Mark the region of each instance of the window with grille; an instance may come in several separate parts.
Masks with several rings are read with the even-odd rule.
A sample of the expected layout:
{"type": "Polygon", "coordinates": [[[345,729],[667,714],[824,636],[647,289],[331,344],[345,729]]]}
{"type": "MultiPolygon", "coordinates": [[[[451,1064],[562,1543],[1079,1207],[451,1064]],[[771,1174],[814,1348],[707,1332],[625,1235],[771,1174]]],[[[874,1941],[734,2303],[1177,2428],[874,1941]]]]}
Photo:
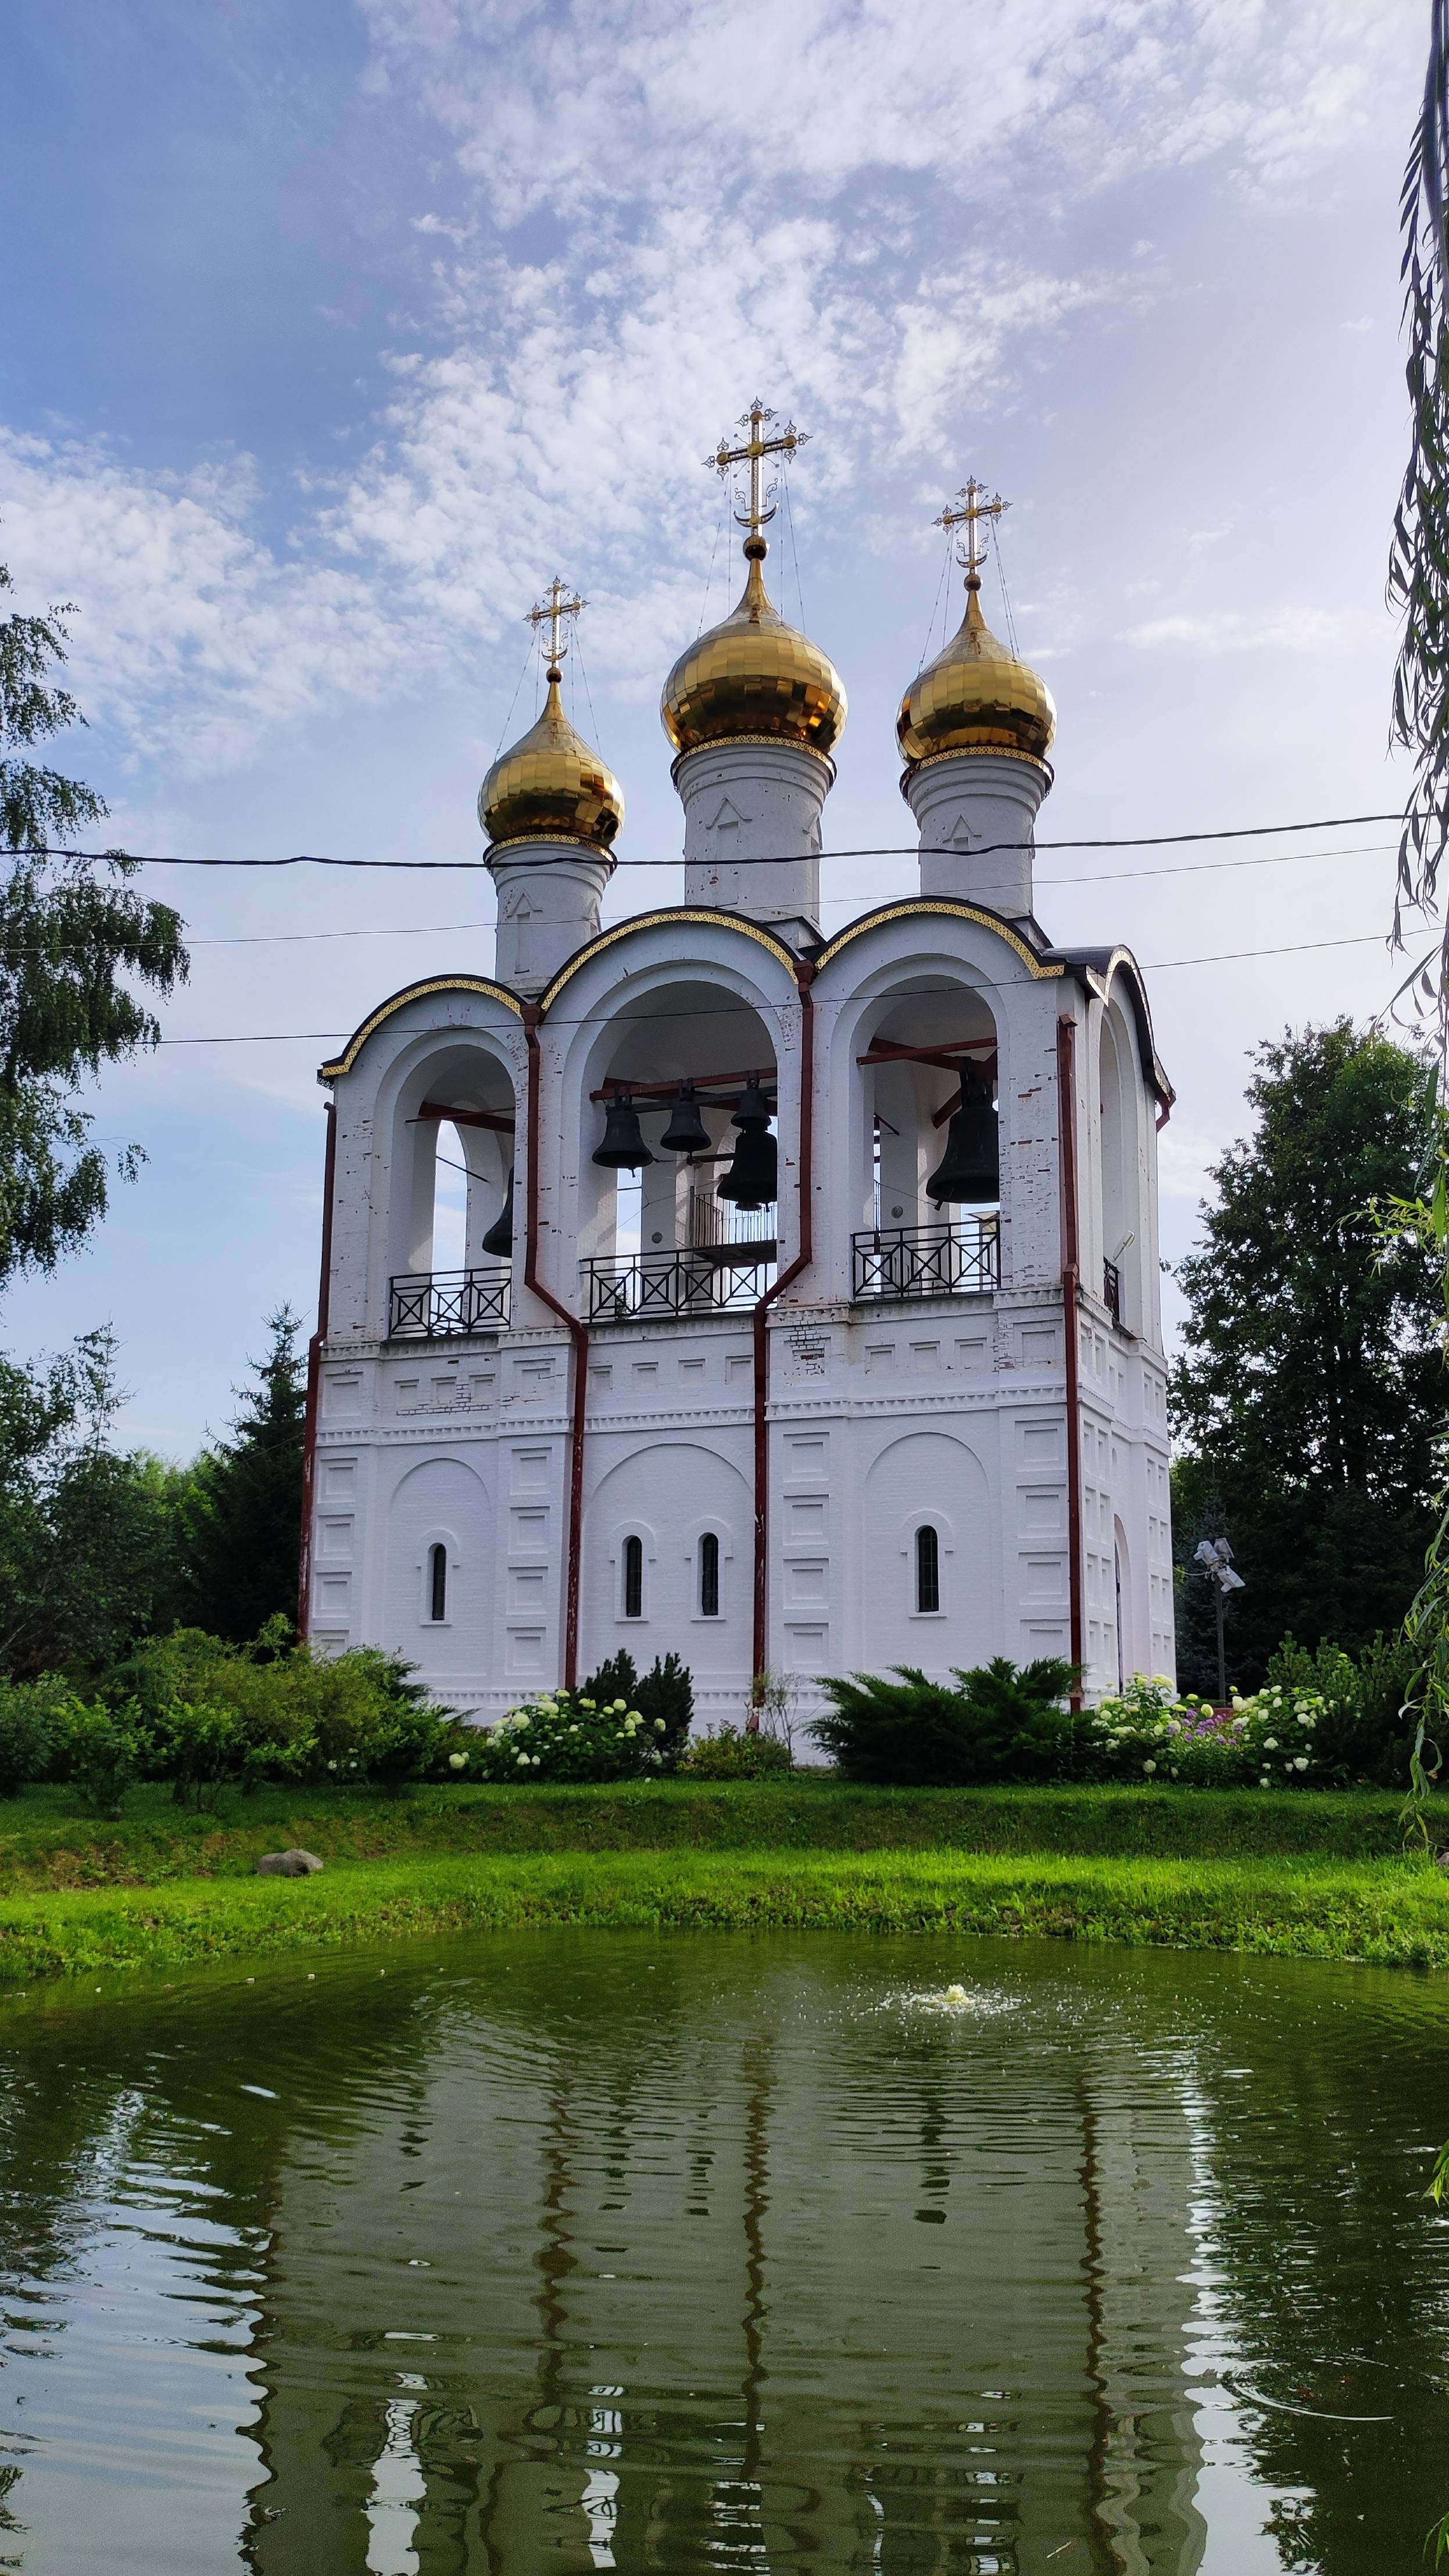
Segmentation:
{"type": "Polygon", "coordinates": [[[720,1557],[718,1536],[714,1533],[706,1533],[701,1537],[699,1551],[699,1606],[701,1615],[707,1617],[719,1617],[720,1601],[719,1574],[720,1557]]]}
{"type": "Polygon", "coordinates": [[[918,1613],[938,1613],[940,1608],[939,1545],[937,1529],[931,1525],[922,1525],[917,1529],[915,1546],[916,1562],[916,1609],[918,1613]]]}
{"type": "Polygon", "coordinates": [[[623,1557],[623,1615],[627,1618],[636,1619],[642,1617],[643,1563],[643,1550],[641,1537],[631,1534],[624,1540],[623,1557]]]}

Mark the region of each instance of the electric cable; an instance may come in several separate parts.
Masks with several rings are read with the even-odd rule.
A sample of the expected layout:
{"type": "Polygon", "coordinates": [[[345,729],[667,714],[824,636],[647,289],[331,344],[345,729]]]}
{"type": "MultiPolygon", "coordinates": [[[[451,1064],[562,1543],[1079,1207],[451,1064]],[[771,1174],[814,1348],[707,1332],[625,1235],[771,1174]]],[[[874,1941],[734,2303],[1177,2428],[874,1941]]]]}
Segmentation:
{"type": "MultiPolygon", "coordinates": [[[[34,844],[17,846],[1,856],[66,858],[98,863],[124,861],[134,865],[250,870],[311,866],[399,872],[452,872],[476,870],[486,865],[486,852],[467,859],[368,859],[304,853],[262,858],[198,857],[34,844]]],[[[1283,836],[1322,830],[1405,822],[1402,810],[1315,818],[1296,822],[1129,836],[1099,836],[1036,841],[1035,852],[1145,848],[1188,845],[1221,840],[1283,836]]],[[[888,856],[963,855],[959,845],[915,844],[861,846],[807,854],[796,851],[730,860],[730,866],[794,864],[805,854],[827,859],[888,856]]],[[[662,859],[619,859],[614,867],[675,868],[683,864],[679,856],[662,859]]],[[[1016,841],[982,845],[966,854],[973,860],[1023,847],[1016,841]]]]}
{"type": "MultiPolygon", "coordinates": [[[[1337,938],[1160,961],[1136,961],[1144,974],[1215,964],[1385,942],[1383,933],[1375,932],[1337,938]]],[[[341,1043],[352,1032],[329,1030],[318,1031],[162,1037],[158,1045],[224,1045],[254,1043],[341,1043]]],[[[613,1011],[600,1014],[550,1014],[544,1025],[549,1028],[617,1025],[634,1021],[659,1025],[660,1013],[613,1011]]],[[[689,1018],[754,1015],[753,1005],[740,1003],[726,1006],[689,1006],[689,1018]]],[[[952,995],[968,989],[956,984],[915,987],[914,995],[952,995]]],[[[981,994],[1009,989],[993,983],[972,983],[969,990],[981,994]]],[[[409,1030],[405,1024],[400,1033],[433,1033],[434,1022],[409,1030]]]]}

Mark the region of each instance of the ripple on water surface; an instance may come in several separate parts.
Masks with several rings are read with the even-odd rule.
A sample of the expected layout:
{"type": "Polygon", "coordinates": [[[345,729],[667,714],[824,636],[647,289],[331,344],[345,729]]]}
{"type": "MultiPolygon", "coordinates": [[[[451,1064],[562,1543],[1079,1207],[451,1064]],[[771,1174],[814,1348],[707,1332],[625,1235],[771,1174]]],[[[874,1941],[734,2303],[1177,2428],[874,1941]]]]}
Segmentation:
{"type": "Polygon", "coordinates": [[[935,2571],[1370,2576],[1417,2565],[1425,2526],[1448,2504],[1449,2231],[1424,2220],[1428,2153],[1449,2128],[1444,2006],[1437,1981],[1317,1965],[1016,1944],[548,1933],[197,1977],[169,1989],[31,1998],[4,2024],[0,2563],[35,2576],[251,2568],[279,2576],[433,2576],[433,2571],[935,2571]]]}

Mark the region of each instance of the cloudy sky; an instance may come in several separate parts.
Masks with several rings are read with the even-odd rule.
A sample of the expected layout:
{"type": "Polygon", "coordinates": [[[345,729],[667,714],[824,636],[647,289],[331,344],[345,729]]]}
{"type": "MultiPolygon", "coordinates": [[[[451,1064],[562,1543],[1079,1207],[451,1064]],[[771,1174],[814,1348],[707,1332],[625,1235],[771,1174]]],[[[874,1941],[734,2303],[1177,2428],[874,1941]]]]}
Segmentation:
{"type": "MultiPolygon", "coordinates": [[[[307,0],[10,1],[0,160],[12,286],[0,357],[0,541],[25,607],[75,600],[73,675],[91,724],[64,757],[111,800],[114,837],[139,850],[205,857],[477,858],[476,785],[536,703],[521,615],[556,568],[588,596],[575,711],[626,787],[625,859],[672,858],[681,840],[657,693],[679,646],[731,603],[717,483],[699,462],[757,389],[811,432],[768,577],[842,669],[851,701],[826,849],[908,841],[892,732],[895,703],[925,654],[943,565],[934,514],[973,470],[1013,499],[1002,550],[1021,649],[1049,676],[1061,719],[1044,842],[1386,812],[1402,791],[1385,751],[1394,629],[1382,603],[1386,540],[1404,438],[1395,220],[1398,177],[1422,72],[1427,0],[966,0],[908,11],[895,0],[307,0]]],[[[108,1316],[122,1337],[131,1438],[180,1455],[221,1422],[271,1306],[315,1307],[324,1045],[414,975],[492,962],[487,875],[153,870],[191,926],[194,970],[154,1058],[107,1078],[96,1132],[150,1156],[87,1254],[8,1296],[4,1341],[34,1352],[108,1316]]],[[[1150,968],[1161,1050],[1180,1095],[1164,1144],[1164,1251],[1190,1243],[1205,1162],[1239,1131],[1250,1049],[1285,1026],[1386,1003],[1392,831],[1380,825],[1244,850],[1043,851],[1038,909],[1056,938],[1128,941],[1150,968]]],[[[826,863],[827,927],[912,883],[907,857],[826,863]]],[[[677,893],[673,875],[619,869],[610,915],[677,893]]]]}

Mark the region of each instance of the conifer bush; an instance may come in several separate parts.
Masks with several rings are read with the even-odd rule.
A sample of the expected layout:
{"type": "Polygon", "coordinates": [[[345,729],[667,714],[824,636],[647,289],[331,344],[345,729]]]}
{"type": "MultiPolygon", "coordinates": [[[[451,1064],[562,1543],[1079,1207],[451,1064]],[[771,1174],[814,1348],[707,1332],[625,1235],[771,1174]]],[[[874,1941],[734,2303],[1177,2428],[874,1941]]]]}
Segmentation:
{"type": "Polygon", "coordinates": [[[821,1686],[835,1705],[814,1723],[814,1735],[845,1778],[880,1785],[951,1786],[1070,1777],[1080,1722],[1062,1704],[1075,1683],[1075,1668],[1059,1658],[1040,1659],[1020,1669],[1001,1656],[970,1671],[954,1668],[956,1687],[932,1681],[918,1668],[894,1667],[895,1678],[864,1675],[826,1680],[821,1686]]]}

